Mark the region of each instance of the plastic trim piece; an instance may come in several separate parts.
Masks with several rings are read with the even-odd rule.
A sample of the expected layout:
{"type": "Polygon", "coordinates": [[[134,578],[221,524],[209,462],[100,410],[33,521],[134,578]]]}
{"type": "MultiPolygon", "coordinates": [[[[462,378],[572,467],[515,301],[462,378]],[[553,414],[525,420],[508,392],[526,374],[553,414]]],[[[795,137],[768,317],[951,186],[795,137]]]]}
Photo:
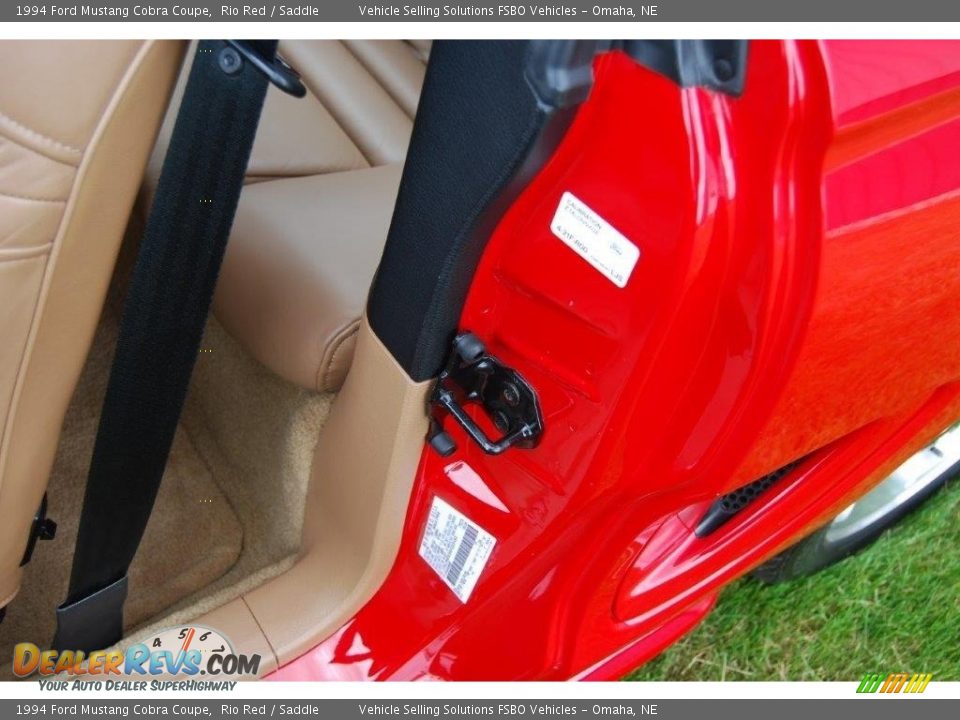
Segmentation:
{"type": "Polygon", "coordinates": [[[78,650],[89,651],[102,649],[104,637],[122,638],[123,634],[123,607],[128,591],[128,577],[125,575],[120,579],[98,591],[70,604],[58,607],[56,612],[57,626],[56,633],[51,647],[58,650],[78,650]]]}
{"type": "Polygon", "coordinates": [[[539,101],[548,108],[570,107],[585,100],[593,83],[593,62],[596,55],[608,51],[622,51],[643,66],[667,77],[683,87],[703,87],[738,97],[743,92],[747,56],[748,40],[630,40],[622,41],[598,40],[593,41],[531,41],[527,61],[526,78],[539,101]]]}

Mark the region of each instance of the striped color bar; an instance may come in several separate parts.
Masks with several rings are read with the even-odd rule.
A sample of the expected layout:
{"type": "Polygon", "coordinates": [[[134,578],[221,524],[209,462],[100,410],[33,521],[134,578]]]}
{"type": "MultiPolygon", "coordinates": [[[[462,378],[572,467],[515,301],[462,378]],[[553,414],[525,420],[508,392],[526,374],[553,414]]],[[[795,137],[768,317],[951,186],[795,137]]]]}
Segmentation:
{"type": "Polygon", "coordinates": [[[886,676],[880,673],[866,673],[857,689],[857,693],[908,693],[915,694],[924,692],[932,677],[931,673],[910,674],[906,673],[891,673],[886,676]]]}

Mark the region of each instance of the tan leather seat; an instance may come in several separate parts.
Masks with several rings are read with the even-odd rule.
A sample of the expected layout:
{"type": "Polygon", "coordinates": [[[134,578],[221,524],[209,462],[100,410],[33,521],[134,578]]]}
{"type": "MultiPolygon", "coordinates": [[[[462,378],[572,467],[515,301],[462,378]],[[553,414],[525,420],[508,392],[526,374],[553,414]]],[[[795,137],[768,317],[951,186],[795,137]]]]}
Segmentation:
{"type": "MultiPolygon", "coordinates": [[[[429,43],[398,41],[281,41],[280,53],[301,74],[309,94],[298,100],[270,88],[247,173],[248,184],[243,193],[215,295],[214,312],[222,324],[254,357],[283,377],[311,390],[332,391],[340,388],[350,365],[359,321],[387,233],[425,70],[429,43]]],[[[148,176],[148,194],[155,184],[171,124],[168,116],[148,176]]]]}
{"type": "Polygon", "coordinates": [[[4,42],[0,42],[0,438],[0,606],[6,606],[19,589],[20,567],[32,521],[44,493],[65,412],[94,333],[125,226],[182,57],[183,43],[154,41],[94,42],[4,42]]]}

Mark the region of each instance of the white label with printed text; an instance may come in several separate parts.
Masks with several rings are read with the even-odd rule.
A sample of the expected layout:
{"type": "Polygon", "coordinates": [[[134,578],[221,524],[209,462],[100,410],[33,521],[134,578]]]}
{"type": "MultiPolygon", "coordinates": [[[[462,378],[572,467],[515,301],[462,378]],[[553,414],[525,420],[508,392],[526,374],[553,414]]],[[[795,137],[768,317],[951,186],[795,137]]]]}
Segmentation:
{"type": "Polygon", "coordinates": [[[551,223],[551,231],[567,245],[616,285],[621,288],[625,287],[640,256],[639,248],[629,240],[589,207],[570,192],[564,192],[551,223]]]}
{"type": "Polygon", "coordinates": [[[463,603],[467,602],[485,566],[497,540],[482,528],[438,497],[434,497],[429,514],[427,525],[418,553],[463,603]]]}

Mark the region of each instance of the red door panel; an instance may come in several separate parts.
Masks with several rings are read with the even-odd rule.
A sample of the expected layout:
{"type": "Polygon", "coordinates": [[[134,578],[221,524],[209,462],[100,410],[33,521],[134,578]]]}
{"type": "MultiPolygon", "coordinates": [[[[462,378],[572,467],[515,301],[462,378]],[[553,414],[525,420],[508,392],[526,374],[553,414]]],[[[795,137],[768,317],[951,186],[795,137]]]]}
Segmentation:
{"type": "Polygon", "coordinates": [[[546,428],[539,447],[488,457],[450,422],[459,450],[446,459],[425,448],[396,564],[378,593],[342,630],[275,677],[495,679],[614,678],[659,652],[708,613],[720,588],[832,516],[960,414],[960,343],[937,340],[960,337],[960,223],[956,153],[960,106],[947,102],[960,80],[960,45],[758,41],[750,44],[746,89],[740,98],[679,86],[616,52],[596,59],[594,88],[555,154],[498,224],[474,280],[460,326],[482,337],[490,352],[522,374],[539,392],[546,428]],[[462,603],[417,554],[433,497],[440,497],[497,538],[493,552],[469,601],[462,603]],[[550,225],[564,193],[571,193],[637,246],[641,255],[625,287],[619,287],[554,236],[550,225]],[[801,458],[795,469],[731,522],[703,539],[692,531],[714,498],[801,458]]]}

